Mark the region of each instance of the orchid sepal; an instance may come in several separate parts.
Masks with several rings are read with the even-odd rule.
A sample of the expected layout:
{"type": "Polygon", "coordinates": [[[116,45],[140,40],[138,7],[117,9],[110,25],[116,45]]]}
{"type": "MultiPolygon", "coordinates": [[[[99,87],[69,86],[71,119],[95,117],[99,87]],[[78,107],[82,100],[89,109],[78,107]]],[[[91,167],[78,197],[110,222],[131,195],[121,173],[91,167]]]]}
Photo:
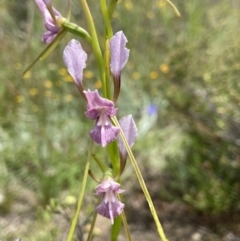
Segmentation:
{"type": "Polygon", "coordinates": [[[84,99],[86,99],[86,97],[84,91],[84,87],[82,82],[83,80],[83,70],[86,66],[87,56],[86,52],[82,49],[80,42],[74,39],[72,39],[65,48],[64,51],[63,56],[64,62],[68,70],[68,71],[73,78],[75,83],[84,99]]]}
{"type": "MultiPolygon", "coordinates": [[[[119,121],[119,122],[122,131],[125,136],[128,143],[129,147],[132,147],[134,144],[137,137],[137,127],[132,116],[133,115],[129,115],[122,117],[119,121]]],[[[128,155],[127,150],[123,142],[122,137],[121,139],[119,135],[118,138],[118,146],[120,157],[120,175],[124,170],[126,163],[126,162],[128,155]]]]}
{"type": "Polygon", "coordinates": [[[121,72],[123,68],[127,62],[129,57],[129,54],[130,50],[126,48],[127,39],[123,33],[122,31],[118,31],[110,40],[110,44],[111,58],[110,67],[111,73],[113,77],[114,83],[114,92],[113,101],[116,102],[118,98],[120,92],[121,82],[121,72]]]}

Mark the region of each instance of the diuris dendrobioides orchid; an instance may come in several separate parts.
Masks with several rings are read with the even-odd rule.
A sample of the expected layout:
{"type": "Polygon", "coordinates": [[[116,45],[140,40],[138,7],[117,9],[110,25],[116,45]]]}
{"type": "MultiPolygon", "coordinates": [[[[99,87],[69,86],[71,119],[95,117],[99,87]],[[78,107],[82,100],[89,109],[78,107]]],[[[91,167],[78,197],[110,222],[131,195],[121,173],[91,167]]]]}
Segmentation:
{"type": "Polygon", "coordinates": [[[121,214],[125,205],[121,202],[119,200],[117,196],[118,194],[123,192],[125,190],[120,189],[120,184],[114,181],[111,177],[107,176],[103,180],[96,188],[96,194],[99,196],[103,195],[102,196],[102,200],[101,204],[96,207],[98,214],[110,219],[112,224],[114,223],[114,218],[121,214]]]}

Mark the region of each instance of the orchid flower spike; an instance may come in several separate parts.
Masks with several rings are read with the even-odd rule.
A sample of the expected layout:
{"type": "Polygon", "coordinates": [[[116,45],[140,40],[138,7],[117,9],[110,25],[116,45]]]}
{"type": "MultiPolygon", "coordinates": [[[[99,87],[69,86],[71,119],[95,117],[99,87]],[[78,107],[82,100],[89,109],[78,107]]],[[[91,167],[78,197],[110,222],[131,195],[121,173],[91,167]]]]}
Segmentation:
{"type": "Polygon", "coordinates": [[[110,118],[111,117],[115,116],[117,112],[117,108],[114,107],[114,103],[107,99],[100,97],[97,90],[93,91],[85,91],[83,85],[82,81],[83,77],[83,70],[86,66],[87,55],[82,48],[80,43],[76,40],[72,39],[69,43],[65,48],[63,56],[65,64],[69,72],[73,78],[79,90],[82,95],[87,101],[87,110],[85,113],[88,118],[96,121],[94,129],[90,131],[90,135],[93,141],[105,147],[109,143],[115,140],[120,132],[119,128],[112,125],[110,118]]]}
{"type": "Polygon", "coordinates": [[[96,194],[103,197],[102,201],[100,205],[96,207],[98,214],[110,219],[112,224],[114,223],[114,218],[120,215],[125,205],[121,202],[119,200],[117,196],[117,194],[124,192],[124,190],[120,189],[120,184],[114,181],[111,175],[107,174],[108,172],[109,174],[109,170],[107,170],[105,175],[101,183],[96,188],[96,194]]]}
{"type": "Polygon", "coordinates": [[[110,118],[111,117],[115,116],[117,112],[117,108],[114,107],[114,103],[111,101],[107,99],[103,98],[99,95],[97,90],[93,91],[87,90],[89,91],[84,91],[88,103],[87,106],[87,110],[85,113],[88,118],[96,121],[94,129],[90,131],[90,135],[93,141],[101,145],[104,147],[109,143],[115,140],[119,134],[120,130],[119,128],[112,125],[110,118]]]}
{"type": "Polygon", "coordinates": [[[62,16],[56,9],[51,6],[51,4],[50,0],[35,0],[44,17],[45,21],[45,28],[48,30],[43,34],[42,39],[42,41],[45,43],[51,43],[61,29],[57,24],[57,20],[61,18],[62,16]]]}
{"type": "Polygon", "coordinates": [[[120,91],[121,83],[121,72],[123,68],[127,62],[129,57],[129,54],[130,50],[125,47],[127,42],[127,40],[125,36],[122,31],[118,31],[110,40],[110,44],[111,58],[110,67],[111,73],[113,77],[114,83],[114,92],[113,101],[116,102],[120,91]]]}

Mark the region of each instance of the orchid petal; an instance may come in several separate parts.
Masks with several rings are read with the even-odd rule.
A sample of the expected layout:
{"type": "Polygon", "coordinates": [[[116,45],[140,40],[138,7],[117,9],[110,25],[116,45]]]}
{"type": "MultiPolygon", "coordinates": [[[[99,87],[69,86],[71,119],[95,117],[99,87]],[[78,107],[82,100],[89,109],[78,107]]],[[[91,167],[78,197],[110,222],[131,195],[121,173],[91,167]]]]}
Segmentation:
{"type": "Polygon", "coordinates": [[[56,37],[57,33],[55,34],[54,34],[50,31],[48,31],[44,33],[42,37],[42,41],[45,43],[51,43],[54,39],[56,37]]]}
{"type": "Polygon", "coordinates": [[[111,59],[110,67],[111,73],[113,77],[114,83],[114,90],[113,101],[116,102],[118,98],[120,92],[121,86],[121,72],[127,61],[129,56],[129,51],[125,46],[127,42],[127,40],[125,36],[121,30],[120,32],[118,32],[112,37],[110,41],[111,59]]]}
{"type": "Polygon", "coordinates": [[[116,139],[120,131],[120,129],[119,128],[114,126],[111,124],[107,125],[101,126],[98,125],[95,125],[94,129],[90,131],[90,135],[93,141],[99,144],[103,147],[104,147],[108,144],[116,139]]]}
{"type": "Polygon", "coordinates": [[[43,15],[44,15],[45,11],[48,11],[47,8],[46,4],[44,0],[35,0],[35,1],[43,15]]]}
{"type": "MultiPolygon", "coordinates": [[[[52,4],[51,3],[50,1],[40,0],[35,0],[35,1],[43,15],[44,15],[45,21],[47,23],[54,23],[53,18],[52,20],[51,14],[50,14],[47,6],[52,4]]],[[[62,16],[53,6],[52,8],[53,12],[56,17],[60,17],[62,16]]]]}
{"type": "MultiPolygon", "coordinates": [[[[136,139],[137,135],[137,128],[133,118],[132,115],[127,115],[119,120],[119,123],[123,132],[130,147],[132,147],[136,139]]],[[[127,157],[127,151],[124,144],[122,140],[119,136],[118,141],[119,139],[118,146],[121,158],[125,161],[127,157]]]]}
{"type": "Polygon", "coordinates": [[[93,91],[87,90],[89,91],[84,91],[85,94],[88,101],[87,109],[90,110],[93,108],[99,108],[104,107],[108,108],[108,111],[110,116],[114,116],[116,113],[117,112],[111,109],[114,107],[114,103],[111,101],[105,98],[103,98],[99,95],[98,90],[93,91]]]}
{"type": "Polygon", "coordinates": [[[63,58],[68,71],[73,78],[75,82],[78,86],[82,86],[83,70],[86,66],[87,55],[85,51],[82,49],[81,45],[77,40],[73,39],[74,40],[71,40],[65,48],[64,51],[63,58]]]}
{"type": "Polygon", "coordinates": [[[115,189],[112,188],[112,182],[110,181],[102,181],[102,183],[101,183],[95,188],[96,190],[96,194],[99,195],[103,193],[107,193],[105,192],[113,190],[118,190],[120,186],[120,184],[116,183],[117,185],[115,189]]]}
{"type": "Polygon", "coordinates": [[[112,37],[110,41],[111,59],[110,67],[112,75],[117,78],[119,78],[122,70],[126,63],[129,57],[129,54],[130,50],[125,47],[127,42],[127,40],[125,36],[122,31],[119,31],[112,37]]]}
{"type": "Polygon", "coordinates": [[[96,190],[96,192],[99,196],[99,194],[104,193],[108,191],[114,191],[118,193],[119,193],[124,191],[120,189],[120,184],[116,182],[111,179],[106,179],[108,180],[104,180],[95,188],[96,190]]]}
{"type": "MultiPolygon", "coordinates": [[[[35,1],[43,15],[45,16],[45,14],[49,14],[50,16],[49,10],[48,10],[47,6],[51,5],[51,1],[49,0],[48,1],[44,0],[35,0],[35,1]]],[[[55,15],[56,16],[60,16],[58,17],[63,16],[53,7],[52,7],[53,11],[55,15]]]]}
{"type": "Polygon", "coordinates": [[[125,205],[118,200],[115,200],[117,201],[108,203],[110,202],[105,203],[104,201],[98,206],[96,208],[97,212],[102,216],[110,219],[112,224],[114,223],[114,217],[116,217],[120,215],[123,210],[123,209],[125,205]]]}

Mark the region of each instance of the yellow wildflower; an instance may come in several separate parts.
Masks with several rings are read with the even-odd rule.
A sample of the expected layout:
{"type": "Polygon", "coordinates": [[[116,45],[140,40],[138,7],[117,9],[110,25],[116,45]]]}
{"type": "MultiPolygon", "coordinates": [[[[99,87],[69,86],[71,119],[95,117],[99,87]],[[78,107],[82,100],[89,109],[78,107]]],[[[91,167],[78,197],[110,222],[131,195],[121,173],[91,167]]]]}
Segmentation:
{"type": "Polygon", "coordinates": [[[158,72],[155,71],[151,71],[149,75],[150,78],[154,80],[158,78],[158,72]]]}
{"type": "Polygon", "coordinates": [[[84,77],[88,79],[94,78],[93,77],[94,75],[92,71],[87,70],[87,71],[84,72],[84,77]]]}
{"type": "Polygon", "coordinates": [[[44,84],[45,88],[49,89],[52,88],[52,82],[49,80],[45,81],[44,84]]]}
{"type": "Polygon", "coordinates": [[[137,80],[141,77],[139,72],[133,72],[131,78],[135,80],[137,80]]]}
{"type": "Polygon", "coordinates": [[[68,73],[66,68],[60,68],[58,72],[59,74],[63,76],[68,74],[68,73]]]}
{"type": "Polygon", "coordinates": [[[102,86],[102,84],[100,80],[98,80],[94,83],[94,87],[97,89],[100,89],[102,86]]]}
{"type": "Polygon", "coordinates": [[[131,1],[132,0],[125,0],[124,5],[127,10],[129,10],[129,11],[133,9],[133,5],[131,1]]]}
{"type": "Polygon", "coordinates": [[[74,82],[74,81],[71,75],[66,75],[64,79],[66,82],[70,82],[70,83],[74,82]]]}
{"type": "Polygon", "coordinates": [[[69,94],[65,96],[65,101],[70,102],[73,100],[73,96],[70,94],[69,94]]]}
{"type": "Polygon", "coordinates": [[[170,72],[170,69],[168,64],[164,63],[160,65],[159,68],[162,72],[166,74],[170,72]]]}
{"type": "Polygon", "coordinates": [[[20,95],[17,95],[16,98],[16,102],[19,103],[23,102],[24,100],[24,96],[20,95]]]}
{"type": "Polygon", "coordinates": [[[166,5],[166,0],[159,0],[158,3],[158,7],[160,8],[164,8],[166,5]]]}
{"type": "Polygon", "coordinates": [[[27,71],[23,77],[25,79],[27,79],[31,77],[31,72],[29,71],[27,71]]]}
{"type": "Polygon", "coordinates": [[[38,89],[34,88],[32,88],[29,90],[29,94],[32,96],[34,96],[38,94],[38,89]]]}

